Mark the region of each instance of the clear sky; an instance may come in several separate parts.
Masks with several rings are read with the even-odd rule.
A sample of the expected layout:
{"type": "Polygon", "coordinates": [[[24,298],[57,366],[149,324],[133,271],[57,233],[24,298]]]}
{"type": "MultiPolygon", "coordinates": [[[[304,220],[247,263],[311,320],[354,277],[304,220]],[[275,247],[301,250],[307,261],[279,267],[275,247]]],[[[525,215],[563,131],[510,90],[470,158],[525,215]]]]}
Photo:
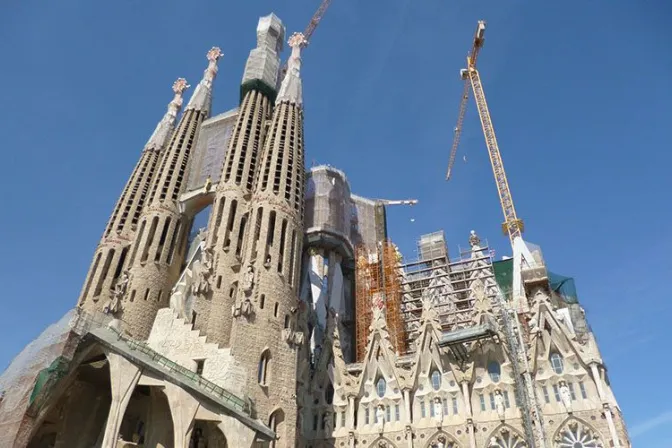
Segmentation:
{"type": "MultiPolygon", "coordinates": [[[[627,420],[635,447],[668,448],[672,418],[671,362],[669,337],[672,236],[670,117],[672,66],[672,5],[664,1],[385,0],[379,1],[335,0],[305,53],[303,66],[307,163],[328,163],[345,171],[355,192],[368,197],[420,199],[415,208],[389,207],[390,234],[407,256],[412,256],[418,235],[444,228],[454,255],[473,228],[497,250],[497,258],[511,251],[500,229],[502,216],[475,105],[471,102],[453,178],[446,184],[444,177],[462,85],[458,77],[478,18],[489,22],[479,66],[517,209],[526,222],[526,239],[541,245],[551,270],[575,277],[579,293],[606,360],[615,392],[627,420]]],[[[182,75],[195,87],[206,65],[205,53],[215,44],[225,52],[215,84],[213,114],[237,106],[238,88],[247,54],[254,45],[257,18],[273,11],[286,23],[288,33],[303,30],[319,0],[175,1],[20,1],[0,5],[0,80],[3,106],[0,110],[0,141],[3,157],[0,232],[2,240],[0,263],[4,310],[0,347],[0,367],[6,365],[21,348],[75,304],[96,245],[115,202],[144,145],[172,97],[171,83],[182,75]]]]}

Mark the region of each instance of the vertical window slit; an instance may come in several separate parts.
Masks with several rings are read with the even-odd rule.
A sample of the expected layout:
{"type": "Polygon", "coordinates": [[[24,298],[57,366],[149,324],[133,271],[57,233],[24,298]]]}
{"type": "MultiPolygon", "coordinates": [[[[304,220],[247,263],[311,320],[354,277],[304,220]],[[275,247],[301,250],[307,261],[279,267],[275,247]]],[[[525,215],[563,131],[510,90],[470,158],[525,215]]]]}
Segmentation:
{"type": "Polygon", "coordinates": [[[102,293],[103,284],[108,274],[115,252],[114,250],[110,250],[106,256],[102,270],[97,282],[97,284],[94,292],[94,296],[98,296],[102,293]]]}
{"type": "Polygon", "coordinates": [[[182,221],[178,220],[175,228],[173,232],[169,246],[167,261],[168,264],[172,264],[174,257],[176,249],[176,243],[179,237],[182,227],[182,221]]]}
{"type": "Polygon", "coordinates": [[[277,267],[277,271],[282,274],[283,269],[283,265],[285,250],[286,237],[287,225],[287,220],[283,219],[281,226],[281,232],[279,246],[279,254],[277,267]]]}
{"type": "Polygon", "coordinates": [[[236,256],[240,256],[241,255],[244,238],[244,235],[246,227],[248,217],[247,213],[242,216],[239,229],[237,241],[236,252],[236,256]]]}
{"type": "Polygon", "coordinates": [[[171,222],[171,218],[167,218],[162,229],[157,249],[154,260],[156,262],[160,261],[163,250],[167,237],[168,231],[170,227],[171,222]]]}
{"type": "Polygon", "coordinates": [[[156,230],[158,223],[158,217],[152,217],[152,221],[145,246],[141,257],[141,263],[147,261],[149,250],[154,238],[156,230]]]}
{"type": "Polygon", "coordinates": [[[83,300],[86,300],[86,295],[87,297],[92,283],[96,274],[98,267],[102,254],[100,253],[99,252],[95,258],[95,261],[91,270],[89,274],[89,276],[83,297],[83,300]]]}
{"type": "Polygon", "coordinates": [[[223,245],[223,249],[228,249],[230,245],[230,232],[233,230],[237,208],[237,200],[233,200],[230,206],[227,227],[225,235],[225,239],[223,245]]]}

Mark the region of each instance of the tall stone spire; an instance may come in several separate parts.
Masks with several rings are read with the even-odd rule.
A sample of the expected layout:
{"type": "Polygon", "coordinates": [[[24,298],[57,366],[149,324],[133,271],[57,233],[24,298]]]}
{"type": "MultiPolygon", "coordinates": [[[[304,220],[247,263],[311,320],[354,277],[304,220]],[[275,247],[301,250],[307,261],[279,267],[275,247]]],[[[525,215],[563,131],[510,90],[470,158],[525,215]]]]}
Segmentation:
{"type": "Polygon", "coordinates": [[[138,339],[144,339],[149,335],[157,310],[168,305],[170,291],[179,276],[192,219],[180,212],[178,200],[185,188],[192,149],[195,145],[201,123],[209,116],[213,81],[217,73],[217,60],[222,57],[221,49],[214,47],[207,54],[208,66],[184,112],[166,150],[162,154],[158,170],[153,180],[147,204],[140,217],[139,227],[130,250],[125,290],[119,292],[121,303],[116,315],[124,322],[126,332],[138,339]]]}
{"type": "Polygon", "coordinates": [[[251,50],[246,64],[241,86],[242,99],[240,109],[225,158],[209,222],[207,244],[216,260],[213,276],[216,286],[208,293],[211,297],[197,296],[194,302],[194,310],[197,316],[195,328],[203,331],[210,341],[226,346],[229,342],[232,321],[231,310],[235,300],[235,290],[239,288],[244,239],[250,228],[249,205],[254,181],[259,171],[258,162],[271,115],[273,102],[276,96],[275,83],[280,65],[279,52],[282,48],[285,31],[282,23],[274,14],[259,19],[257,30],[257,47],[251,50]]]}
{"type": "Polygon", "coordinates": [[[248,233],[244,246],[243,271],[240,286],[235,292],[234,318],[231,335],[231,344],[233,357],[249,372],[259,371],[259,375],[249,375],[247,382],[247,391],[256,404],[259,417],[265,421],[274,421],[272,413],[279,407],[284,414],[284,424],[277,431],[279,447],[294,447],[297,439],[296,387],[299,364],[308,362],[306,358],[299,359],[300,348],[305,337],[305,313],[299,313],[300,306],[298,294],[300,262],[302,253],[305,173],[303,139],[303,116],[299,68],[301,48],[305,45],[305,38],[300,34],[294,34],[289,41],[292,51],[290,71],[282,83],[260,161],[260,171],[255,179],[250,210],[253,232],[248,233]],[[264,370],[268,360],[272,360],[272,388],[266,382],[264,370]]]}
{"type": "Polygon", "coordinates": [[[131,242],[136,230],[142,210],[143,210],[160,155],[165,148],[174,130],[175,121],[183,101],[182,94],[189,87],[185,79],[179,77],[173,85],[174,99],[168,104],[168,110],[149,139],[116,205],[97,249],[79,300],[79,305],[90,311],[102,311],[105,307],[118,308],[113,290],[121,276],[131,242]]]}

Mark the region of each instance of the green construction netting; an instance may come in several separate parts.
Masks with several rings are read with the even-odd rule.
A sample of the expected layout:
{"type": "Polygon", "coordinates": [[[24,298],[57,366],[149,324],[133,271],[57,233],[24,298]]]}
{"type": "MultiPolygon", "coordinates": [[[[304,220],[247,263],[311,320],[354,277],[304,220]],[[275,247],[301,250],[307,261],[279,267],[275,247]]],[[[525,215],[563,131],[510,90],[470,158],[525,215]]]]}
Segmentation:
{"type": "Polygon", "coordinates": [[[574,278],[564,276],[548,271],[550,285],[552,290],[560,295],[565,302],[569,304],[574,304],[578,303],[578,296],[575,284],[574,278]]]}
{"type": "Polygon", "coordinates": [[[68,367],[68,361],[63,356],[59,356],[46,368],[40,371],[37,377],[33,390],[31,394],[29,403],[32,404],[47,383],[51,380],[56,381],[61,378],[67,373],[68,367]]]}
{"type": "Polygon", "coordinates": [[[496,281],[503,293],[506,299],[509,301],[512,289],[513,269],[513,259],[507,259],[493,262],[493,267],[496,281]]]}

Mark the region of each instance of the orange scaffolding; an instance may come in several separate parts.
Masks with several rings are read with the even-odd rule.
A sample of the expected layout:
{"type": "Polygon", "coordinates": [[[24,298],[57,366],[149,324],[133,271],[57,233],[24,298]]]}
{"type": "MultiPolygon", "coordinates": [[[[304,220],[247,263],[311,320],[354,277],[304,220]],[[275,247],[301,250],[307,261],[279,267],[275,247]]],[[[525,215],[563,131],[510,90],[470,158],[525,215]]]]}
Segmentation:
{"type": "Polygon", "coordinates": [[[356,263],[355,280],[356,294],[355,299],[356,360],[361,361],[366,354],[368,335],[373,315],[372,310],[373,302],[381,296],[385,304],[385,317],[392,344],[399,354],[404,354],[406,350],[406,336],[401,314],[401,282],[396,247],[389,240],[381,243],[378,249],[372,251],[363,246],[357,246],[356,251],[356,263]]]}

